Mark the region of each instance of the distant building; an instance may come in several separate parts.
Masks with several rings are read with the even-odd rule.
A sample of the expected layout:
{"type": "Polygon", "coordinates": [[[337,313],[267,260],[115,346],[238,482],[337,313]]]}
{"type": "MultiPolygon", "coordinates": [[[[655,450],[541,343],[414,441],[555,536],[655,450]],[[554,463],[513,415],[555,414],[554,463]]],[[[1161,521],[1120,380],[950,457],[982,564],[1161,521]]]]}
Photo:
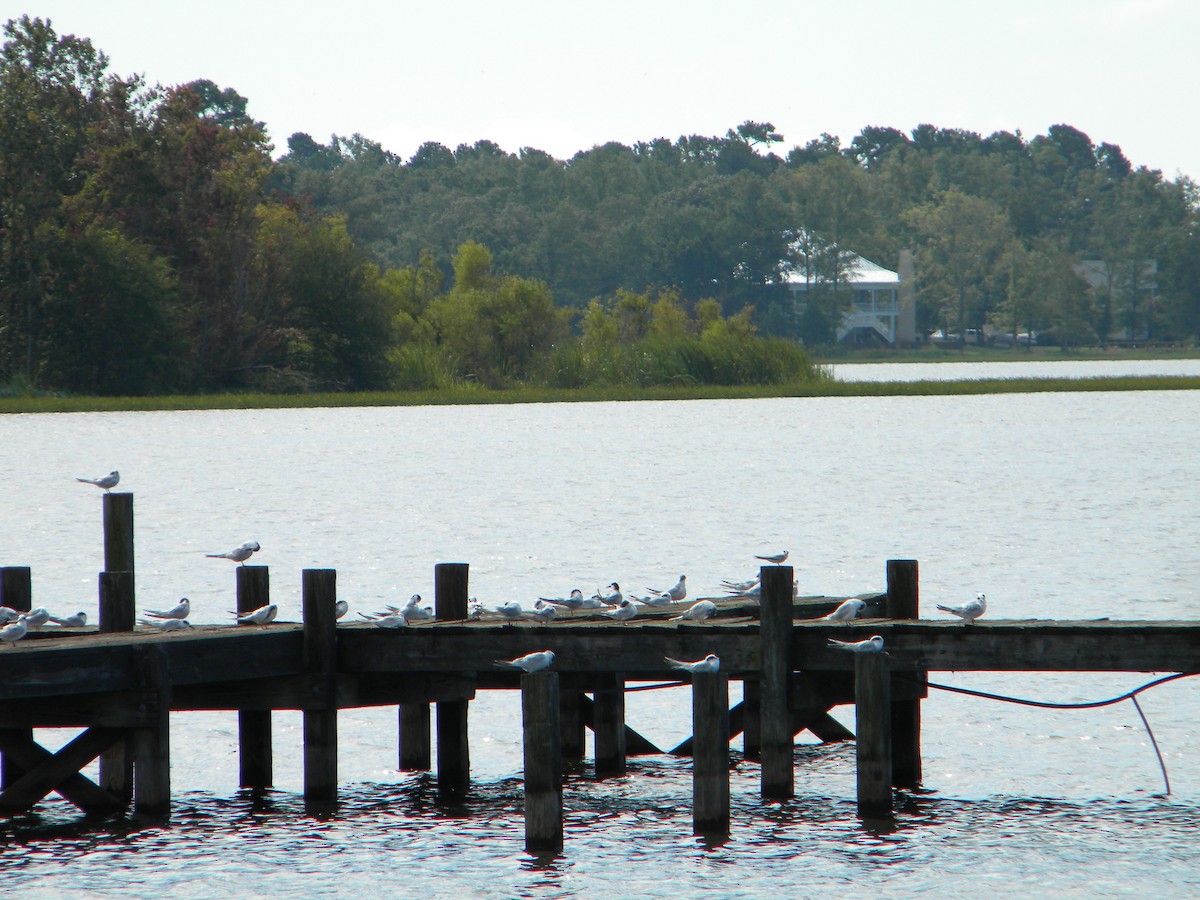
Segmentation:
{"type": "MultiPolygon", "coordinates": [[[[857,343],[884,343],[889,346],[910,345],[916,342],[915,311],[912,256],[906,249],[900,253],[900,268],[904,275],[884,268],[858,255],[847,253],[848,263],[842,286],[850,293],[851,307],[844,312],[836,331],[837,341],[857,343]]],[[[828,282],[816,281],[793,269],[786,273],[784,281],[792,297],[794,315],[799,319],[807,306],[809,292],[830,287],[828,282]]]]}

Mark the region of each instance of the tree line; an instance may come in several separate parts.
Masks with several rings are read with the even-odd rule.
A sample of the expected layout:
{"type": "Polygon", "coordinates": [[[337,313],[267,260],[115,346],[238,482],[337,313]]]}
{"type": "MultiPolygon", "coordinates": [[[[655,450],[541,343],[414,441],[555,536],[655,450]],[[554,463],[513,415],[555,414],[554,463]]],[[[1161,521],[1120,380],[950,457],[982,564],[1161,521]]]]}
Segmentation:
{"type": "Polygon", "coordinates": [[[0,381],[77,392],[137,394],[250,387],[269,390],[410,388],[449,384],[768,383],[814,375],[801,346],[827,342],[849,295],[844,291],[848,249],[891,268],[903,247],[917,257],[919,327],[1051,330],[1075,344],[1106,339],[1122,331],[1186,340],[1200,332],[1200,237],[1196,185],[1130,163],[1118,148],[1060,124],[1031,139],[921,126],[910,133],[867,127],[845,148],[829,134],[781,155],[782,138],[769,123],[745,122],[721,136],[602,145],[561,161],[531,147],[512,154],[485,140],[452,149],[428,142],[406,161],[359,134],[321,142],[297,132],[280,157],[239,93],[204,80],[166,88],[109,72],[109,60],[86,39],[57,34],[49,21],[27,17],[7,22],[0,64],[0,381]],[[789,269],[823,288],[799,317],[782,284],[789,269]],[[1083,259],[1103,260],[1107,285],[1089,285],[1078,273],[1083,259]]]}

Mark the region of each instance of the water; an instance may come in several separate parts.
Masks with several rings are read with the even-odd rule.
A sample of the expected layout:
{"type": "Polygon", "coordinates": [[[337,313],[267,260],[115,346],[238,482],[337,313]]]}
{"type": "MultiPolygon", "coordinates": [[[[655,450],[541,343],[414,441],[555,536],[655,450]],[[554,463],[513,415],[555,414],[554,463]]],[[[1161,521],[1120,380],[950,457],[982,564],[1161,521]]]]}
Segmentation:
{"type": "MultiPolygon", "coordinates": [[[[227,622],[233,590],[232,564],[203,556],[256,538],[284,619],[298,619],[301,568],[337,567],[339,595],[365,611],[417,592],[431,597],[435,562],[469,561],[472,593],[489,605],[619,581],[627,589],[669,585],[684,571],[694,595],[717,594],[720,580],[753,574],[755,553],[787,548],[804,592],[842,594],[883,588],[886,558],[920,559],[922,609],[987,591],[992,618],[1197,618],[1200,395],[1193,391],[908,398],[843,398],[426,408],[43,415],[0,418],[0,463],[14,511],[0,520],[0,563],[32,566],[36,603],[95,616],[96,574],[102,564],[99,491],[71,480],[118,468],[136,503],[139,604],[152,607],[190,596],[196,622],[227,622]]],[[[855,818],[853,747],[805,744],[797,748],[797,799],[784,804],[759,801],[757,765],[738,759],[732,779],[733,834],[715,846],[690,835],[690,768],[667,757],[636,758],[626,778],[598,782],[586,766],[566,782],[566,850],[557,860],[522,852],[520,714],[516,695],[490,693],[471,705],[473,794],[463,808],[441,809],[430,776],[397,773],[395,709],[346,710],[339,715],[341,806],[327,821],[303,816],[299,714],[274,715],[276,789],[263,805],[237,792],[236,717],[222,712],[172,715],[174,815],[169,825],[80,823],[68,804],[48,800],[0,837],[0,888],[26,897],[342,895],[372,890],[399,897],[794,896],[916,894],[1200,896],[1191,844],[1200,822],[1200,763],[1193,751],[1200,679],[1184,679],[1141,695],[1172,778],[1169,798],[1146,734],[1130,704],[1078,712],[1038,710],[935,692],[925,704],[924,791],[904,796],[894,831],[872,830],[855,818]]],[[[936,673],[936,681],[1053,701],[1092,700],[1121,693],[1151,678],[1140,674],[936,673]]],[[[661,747],[690,733],[686,691],[629,694],[627,720],[661,747]]],[[[71,734],[46,730],[38,739],[55,748],[71,734]]]]}
{"type": "Polygon", "coordinates": [[[1089,378],[1131,376],[1200,376],[1200,359],[1134,360],[1050,360],[1042,359],[1001,362],[969,362],[833,364],[826,366],[841,381],[930,381],[1009,378],[1089,378]]]}

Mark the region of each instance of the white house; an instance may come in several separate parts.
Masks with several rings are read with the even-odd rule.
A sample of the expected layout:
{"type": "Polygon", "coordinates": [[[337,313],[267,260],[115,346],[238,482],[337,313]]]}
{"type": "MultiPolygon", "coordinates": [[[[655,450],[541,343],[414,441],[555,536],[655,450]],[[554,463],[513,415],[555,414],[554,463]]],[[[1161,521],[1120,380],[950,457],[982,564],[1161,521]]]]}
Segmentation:
{"type": "MultiPolygon", "coordinates": [[[[851,308],[844,313],[836,333],[838,341],[881,340],[892,346],[912,343],[915,339],[915,310],[912,298],[912,259],[909,251],[900,251],[900,268],[904,274],[884,268],[856,254],[847,254],[849,263],[843,284],[851,293],[851,308]]],[[[785,272],[784,281],[792,295],[795,313],[799,318],[807,303],[807,293],[821,284],[806,278],[804,274],[793,269],[785,272]]]]}

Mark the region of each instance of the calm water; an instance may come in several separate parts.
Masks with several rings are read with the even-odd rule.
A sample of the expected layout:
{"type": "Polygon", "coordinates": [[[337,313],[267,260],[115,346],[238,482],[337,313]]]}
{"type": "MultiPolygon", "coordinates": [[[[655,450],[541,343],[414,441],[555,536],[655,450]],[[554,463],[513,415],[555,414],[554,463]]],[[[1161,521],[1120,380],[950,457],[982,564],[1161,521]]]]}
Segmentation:
{"type": "MultiPolygon", "coordinates": [[[[618,581],[628,589],[668,585],[683,571],[694,594],[717,594],[720,580],[754,573],[754,553],[789,548],[804,592],[842,594],[883,588],[886,558],[919,558],[923,609],[986,591],[993,618],[1196,618],[1200,527],[1200,393],[1162,392],[908,398],[843,398],[478,407],[15,416],[0,419],[0,463],[15,513],[0,519],[0,562],[33,566],[35,601],[56,610],[95,609],[96,574],[102,564],[99,492],[72,479],[118,468],[136,503],[139,602],[149,607],[191,597],[194,622],[224,622],[232,605],[233,565],[202,555],[258,539],[282,618],[298,619],[301,568],[337,567],[339,595],[366,611],[416,591],[431,597],[434,563],[470,562],[471,592],[488,604],[618,581]]],[[[174,817],[168,826],[80,826],[66,803],[48,802],[1,838],[0,887],[25,897],[343,895],[371,890],[400,897],[815,896],[831,888],[844,895],[1200,895],[1192,847],[1200,830],[1200,764],[1194,751],[1200,679],[1185,679],[1141,695],[1172,777],[1169,798],[1141,722],[1129,704],[1074,713],[1038,710],[935,692],[925,706],[925,792],[905,798],[893,832],[872,832],[855,819],[853,746],[799,746],[796,799],[785,804],[759,802],[757,765],[737,761],[732,839],[714,848],[691,836],[688,763],[662,757],[636,759],[627,778],[597,782],[586,768],[567,783],[567,847],[560,859],[538,860],[522,852],[519,699],[497,693],[471,704],[473,795],[463,808],[441,809],[430,777],[397,773],[395,709],[344,711],[340,716],[342,807],[331,820],[303,816],[299,714],[275,714],[277,792],[259,806],[237,792],[236,719],[231,713],[172,716],[174,817]]],[[[937,674],[941,682],[1054,701],[1103,699],[1150,680],[1148,675],[937,674]]],[[[689,695],[673,690],[629,695],[629,723],[662,746],[689,734],[689,695]]],[[[39,738],[53,747],[71,735],[46,731],[39,738]]]]}
{"type": "Polygon", "coordinates": [[[981,379],[1031,377],[1074,378],[1107,377],[1132,375],[1149,376],[1200,376],[1200,359],[1142,360],[1075,360],[1074,359],[1000,362],[873,363],[867,364],[838,364],[827,366],[841,381],[897,381],[981,379]]]}

